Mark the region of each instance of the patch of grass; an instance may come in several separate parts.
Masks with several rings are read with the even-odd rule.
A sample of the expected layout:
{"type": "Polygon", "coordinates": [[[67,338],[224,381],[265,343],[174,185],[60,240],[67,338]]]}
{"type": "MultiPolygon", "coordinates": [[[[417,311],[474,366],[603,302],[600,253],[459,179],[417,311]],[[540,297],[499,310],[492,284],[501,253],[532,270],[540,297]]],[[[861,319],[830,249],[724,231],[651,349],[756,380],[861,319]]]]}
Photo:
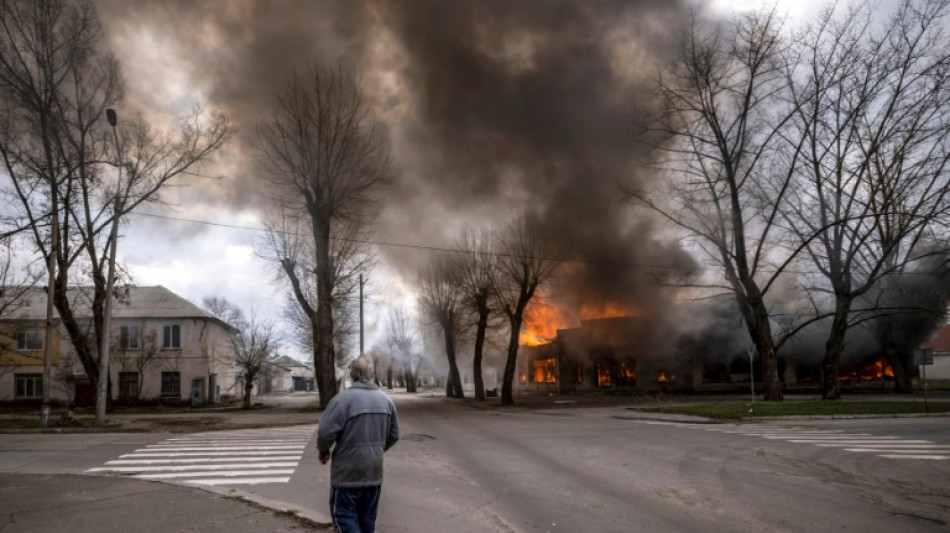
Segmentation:
{"type": "MultiPolygon", "coordinates": [[[[40,423],[39,415],[32,417],[22,417],[0,419],[0,430],[4,430],[39,429],[43,429],[40,423]]],[[[95,427],[95,417],[87,417],[75,418],[79,425],[72,424],[66,425],[62,425],[58,424],[60,417],[55,415],[50,415],[46,429],[66,428],[91,428],[95,427]]],[[[114,428],[121,427],[122,424],[106,422],[106,428],[114,428]]]]}
{"type": "Polygon", "coordinates": [[[209,417],[192,417],[170,418],[152,418],[134,419],[133,422],[138,423],[142,423],[165,427],[178,426],[213,426],[221,423],[221,419],[217,417],[209,417]]]}
{"type": "Polygon", "coordinates": [[[300,412],[321,412],[324,410],[320,406],[319,400],[315,400],[300,408],[300,412]]]}
{"type": "Polygon", "coordinates": [[[22,418],[0,419],[0,429],[38,429],[41,427],[39,418],[38,416],[34,418],[22,418]]]}
{"type": "MultiPolygon", "coordinates": [[[[645,412],[656,412],[702,416],[717,419],[737,419],[755,417],[794,416],[834,416],[911,414],[924,412],[924,405],[922,401],[845,401],[795,401],[750,403],[746,402],[714,402],[673,406],[633,408],[629,409],[645,412]]],[[[950,413],[950,402],[928,402],[927,413],[950,413]]]]}
{"type": "Polygon", "coordinates": [[[247,412],[265,410],[272,409],[276,406],[269,404],[257,403],[253,403],[250,409],[244,409],[242,405],[239,404],[222,409],[219,411],[226,412],[247,412]]]}

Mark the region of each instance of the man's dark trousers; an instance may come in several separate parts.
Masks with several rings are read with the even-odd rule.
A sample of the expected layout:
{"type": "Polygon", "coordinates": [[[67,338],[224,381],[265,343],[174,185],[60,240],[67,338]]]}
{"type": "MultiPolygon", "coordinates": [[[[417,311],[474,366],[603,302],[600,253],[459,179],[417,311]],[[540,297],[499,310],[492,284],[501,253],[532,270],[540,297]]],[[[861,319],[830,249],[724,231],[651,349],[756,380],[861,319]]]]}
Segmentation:
{"type": "Polygon", "coordinates": [[[330,508],[335,530],[341,533],[373,533],[375,529],[375,524],[379,499],[381,491],[381,485],[350,488],[336,487],[331,487],[330,498],[330,508]]]}

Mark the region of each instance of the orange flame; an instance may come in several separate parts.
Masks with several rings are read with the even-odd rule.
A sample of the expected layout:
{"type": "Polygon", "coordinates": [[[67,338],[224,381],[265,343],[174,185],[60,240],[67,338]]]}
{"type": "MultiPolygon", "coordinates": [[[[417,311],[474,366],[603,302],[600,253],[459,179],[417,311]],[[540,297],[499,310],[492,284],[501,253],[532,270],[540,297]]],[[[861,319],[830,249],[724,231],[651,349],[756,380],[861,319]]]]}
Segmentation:
{"type": "Polygon", "coordinates": [[[562,307],[548,303],[537,304],[530,308],[526,315],[519,341],[524,345],[535,346],[551,342],[556,338],[558,329],[564,329],[579,326],[581,320],[630,316],[638,314],[633,308],[614,302],[584,303],[578,312],[572,312],[562,307]]]}
{"type": "Polygon", "coordinates": [[[555,358],[551,358],[535,360],[534,362],[535,370],[535,377],[534,381],[537,383],[557,383],[557,378],[556,373],[557,367],[555,358]]]}
{"type": "Polygon", "coordinates": [[[894,371],[890,364],[882,358],[865,365],[853,371],[849,374],[843,374],[839,376],[839,381],[848,382],[875,381],[884,379],[885,377],[894,378],[894,371]]]}

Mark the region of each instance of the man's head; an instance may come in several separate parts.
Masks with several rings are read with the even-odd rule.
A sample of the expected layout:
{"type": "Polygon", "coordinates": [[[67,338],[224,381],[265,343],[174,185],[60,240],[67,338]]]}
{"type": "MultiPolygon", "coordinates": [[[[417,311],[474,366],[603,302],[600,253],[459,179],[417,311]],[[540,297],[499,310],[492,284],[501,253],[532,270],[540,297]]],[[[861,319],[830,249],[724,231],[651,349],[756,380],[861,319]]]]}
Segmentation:
{"type": "Polygon", "coordinates": [[[354,381],[371,382],[373,378],[373,368],[370,360],[366,357],[359,357],[350,364],[350,376],[354,381]]]}

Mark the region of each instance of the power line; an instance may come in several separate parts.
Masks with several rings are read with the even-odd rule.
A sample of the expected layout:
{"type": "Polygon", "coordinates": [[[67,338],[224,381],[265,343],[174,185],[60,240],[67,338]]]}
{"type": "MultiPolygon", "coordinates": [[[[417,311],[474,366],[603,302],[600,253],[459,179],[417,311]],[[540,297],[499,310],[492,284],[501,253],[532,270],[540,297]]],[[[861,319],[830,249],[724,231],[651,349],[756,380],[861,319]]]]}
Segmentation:
{"type": "MultiPolygon", "coordinates": [[[[655,265],[651,264],[587,259],[567,259],[543,257],[539,259],[568,263],[591,264],[633,268],[676,270],[690,271],[699,269],[696,267],[672,265],[655,265]]],[[[426,245],[337,237],[330,237],[334,240],[387,247],[413,249],[445,253],[471,253],[471,250],[464,250],[426,245]]],[[[185,222],[225,228],[257,232],[267,232],[265,228],[232,224],[147,213],[133,212],[129,214],[178,222],[185,222]]],[[[792,274],[823,275],[823,272],[785,269],[783,273],[792,274]]],[[[904,271],[899,274],[904,275],[912,275],[933,276],[933,273],[923,272],[904,271]]],[[[511,254],[480,251],[477,253],[500,257],[507,257],[511,254]]],[[[291,232],[274,230],[279,233],[297,235],[291,232]]],[[[763,274],[768,273],[764,269],[763,274]]]]}
{"type": "MultiPolygon", "coordinates": [[[[421,250],[448,253],[471,253],[470,250],[455,249],[435,246],[351,238],[332,237],[333,240],[380,246],[421,250]]],[[[543,257],[539,259],[570,263],[597,264],[633,268],[645,268],[679,270],[695,270],[696,267],[669,265],[657,265],[638,263],[584,259],[569,259],[547,258],[543,257]]],[[[155,218],[179,222],[184,222],[256,232],[267,232],[265,228],[238,225],[194,219],[181,218],[155,214],[131,212],[134,215],[155,218]]],[[[494,252],[477,252],[498,257],[506,257],[510,254],[494,252]]],[[[279,233],[294,234],[291,232],[274,230],[279,233]]]]}

